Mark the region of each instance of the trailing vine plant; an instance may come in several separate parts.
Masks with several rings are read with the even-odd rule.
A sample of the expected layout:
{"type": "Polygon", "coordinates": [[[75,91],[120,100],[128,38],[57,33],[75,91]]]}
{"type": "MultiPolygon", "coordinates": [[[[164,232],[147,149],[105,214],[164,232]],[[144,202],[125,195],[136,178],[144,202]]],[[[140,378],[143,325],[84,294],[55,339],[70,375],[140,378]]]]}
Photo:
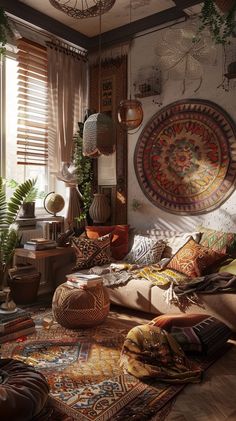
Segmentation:
{"type": "Polygon", "coordinates": [[[234,34],[235,28],[235,20],[236,4],[236,0],[233,5],[228,12],[224,13],[220,11],[214,2],[214,0],[204,0],[200,16],[200,25],[199,30],[197,36],[205,29],[209,29],[213,40],[216,44],[220,44],[224,45],[230,43],[229,38],[234,34]]]}
{"type": "Polygon", "coordinates": [[[7,37],[8,35],[12,36],[13,34],[8,21],[8,18],[5,12],[1,7],[0,10],[0,55],[4,55],[6,52],[6,48],[5,46],[7,42],[7,37]]]}
{"type": "Polygon", "coordinates": [[[93,176],[92,163],[92,159],[84,156],[82,152],[83,146],[83,128],[84,124],[79,122],[79,129],[74,139],[74,163],[78,180],[78,187],[81,194],[82,195],[83,209],[80,215],[77,219],[80,222],[86,219],[87,214],[92,201],[92,194],[93,176]]]}

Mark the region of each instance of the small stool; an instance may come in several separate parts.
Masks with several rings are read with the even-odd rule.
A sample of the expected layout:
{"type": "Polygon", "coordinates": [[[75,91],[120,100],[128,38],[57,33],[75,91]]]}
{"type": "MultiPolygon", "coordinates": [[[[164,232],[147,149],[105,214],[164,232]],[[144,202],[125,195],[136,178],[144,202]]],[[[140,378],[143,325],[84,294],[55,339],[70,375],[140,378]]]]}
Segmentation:
{"type": "Polygon", "coordinates": [[[107,291],[103,284],[99,284],[93,287],[88,287],[85,289],[75,288],[71,287],[64,283],[57,288],[54,294],[52,302],[52,311],[55,319],[58,323],[67,328],[81,328],[94,326],[103,322],[106,318],[109,312],[110,304],[109,296],[107,291]]]}

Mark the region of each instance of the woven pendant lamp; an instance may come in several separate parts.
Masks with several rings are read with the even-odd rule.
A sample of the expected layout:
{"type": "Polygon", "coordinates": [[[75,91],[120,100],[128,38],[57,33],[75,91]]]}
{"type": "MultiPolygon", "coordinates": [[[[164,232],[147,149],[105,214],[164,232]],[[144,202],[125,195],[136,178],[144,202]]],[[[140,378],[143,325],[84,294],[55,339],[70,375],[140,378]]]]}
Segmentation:
{"type": "Polygon", "coordinates": [[[90,115],[84,124],[83,137],[83,155],[95,158],[101,155],[110,155],[115,151],[116,137],[115,125],[109,115],[100,112],[101,104],[101,12],[99,16],[100,21],[99,40],[99,73],[98,77],[99,83],[98,90],[99,88],[99,113],[97,113],[90,115]]]}

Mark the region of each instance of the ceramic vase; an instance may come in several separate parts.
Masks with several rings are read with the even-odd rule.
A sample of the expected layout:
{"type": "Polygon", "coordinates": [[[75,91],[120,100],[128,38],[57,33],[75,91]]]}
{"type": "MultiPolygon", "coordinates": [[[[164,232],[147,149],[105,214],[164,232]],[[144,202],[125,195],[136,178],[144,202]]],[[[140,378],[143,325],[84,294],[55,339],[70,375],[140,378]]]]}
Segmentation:
{"type": "Polygon", "coordinates": [[[105,194],[101,193],[94,193],[94,198],[91,205],[89,209],[89,214],[92,219],[94,224],[101,224],[105,223],[108,219],[111,213],[110,204],[109,206],[108,200],[105,194]]]}

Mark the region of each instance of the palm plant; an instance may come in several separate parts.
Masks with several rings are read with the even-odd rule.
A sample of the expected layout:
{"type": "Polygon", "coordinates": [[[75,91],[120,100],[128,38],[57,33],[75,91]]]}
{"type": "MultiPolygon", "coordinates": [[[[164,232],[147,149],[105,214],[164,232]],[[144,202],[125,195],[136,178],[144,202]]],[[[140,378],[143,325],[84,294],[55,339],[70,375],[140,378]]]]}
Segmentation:
{"type": "Polygon", "coordinates": [[[18,185],[9,200],[7,201],[4,187],[4,183],[2,177],[0,177],[0,291],[6,284],[8,274],[8,270],[11,266],[14,253],[16,247],[18,242],[18,226],[15,222],[19,211],[25,199],[33,187],[36,180],[28,180],[18,185]]]}

